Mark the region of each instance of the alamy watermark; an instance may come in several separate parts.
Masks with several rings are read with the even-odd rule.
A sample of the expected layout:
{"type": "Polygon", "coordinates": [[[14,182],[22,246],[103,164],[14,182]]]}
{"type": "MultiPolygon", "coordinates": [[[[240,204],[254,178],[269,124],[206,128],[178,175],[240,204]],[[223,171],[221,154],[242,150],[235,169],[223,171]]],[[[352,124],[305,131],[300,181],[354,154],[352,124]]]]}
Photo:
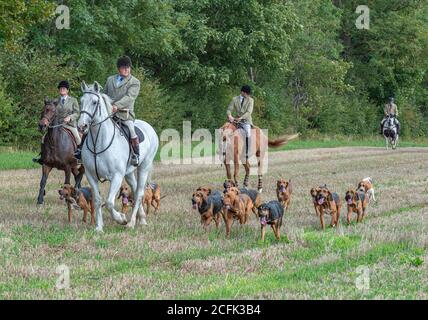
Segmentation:
{"type": "Polygon", "coordinates": [[[358,276],[356,277],[355,282],[356,288],[361,291],[365,292],[369,291],[370,287],[370,271],[368,267],[363,265],[357,267],[356,272],[358,276]]]}
{"type": "Polygon", "coordinates": [[[370,10],[368,6],[366,5],[359,5],[356,9],[355,13],[360,14],[360,15],[356,20],[355,25],[357,29],[362,30],[369,30],[370,28],[370,10]]]}
{"type": "Polygon", "coordinates": [[[58,275],[56,283],[56,288],[59,290],[69,289],[70,287],[70,271],[67,265],[61,264],[63,265],[59,265],[56,269],[56,274],[58,275]]]}
{"type": "Polygon", "coordinates": [[[70,29],[70,11],[68,6],[64,5],[60,5],[56,8],[55,13],[60,15],[56,18],[55,24],[57,29],[61,30],[62,29],[70,29]]]}

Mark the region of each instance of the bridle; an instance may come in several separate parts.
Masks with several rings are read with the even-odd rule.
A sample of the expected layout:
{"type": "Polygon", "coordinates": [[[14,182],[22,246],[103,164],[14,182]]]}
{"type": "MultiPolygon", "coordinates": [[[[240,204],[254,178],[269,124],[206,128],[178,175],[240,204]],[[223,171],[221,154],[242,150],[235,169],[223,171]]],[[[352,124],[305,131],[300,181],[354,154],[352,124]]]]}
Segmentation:
{"type": "Polygon", "coordinates": [[[95,171],[98,179],[103,184],[107,179],[102,180],[99,176],[97,165],[97,156],[103,153],[109,149],[113,143],[116,132],[116,124],[112,119],[115,113],[110,114],[104,119],[94,124],[94,117],[98,111],[98,115],[101,115],[101,108],[100,110],[101,105],[100,103],[101,97],[100,95],[91,91],[84,91],[83,94],[90,94],[94,95],[98,98],[95,110],[92,114],[85,110],[81,110],[80,114],[87,114],[91,120],[89,124],[89,134],[91,138],[94,148],[93,150],[89,147],[88,140],[86,140],[86,146],[88,149],[94,156],[95,171]],[[109,119],[112,121],[114,130],[110,141],[108,145],[103,150],[96,152],[96,144],[98,141],[99,135],[101,128],[101,124],[102,124],[109,119]],[[99,126],[99,127],[94,139],[94,134],[90,128],[95,126],[99,126]]]}
{"type": "MultiPolygon", "coordinates": [[[[57,128],[58,127],[62,127],[63,125],[62,123],[57,125],[50,125],[50,124],[56,117],[56,115],[54,111],[54,115],[50,118],[45,115],[45,112],[43,112],[43,115],[40,120],[41,122],[44,118],[45,119],[47,123],[46,127],[49,129],[57,128]]],[[[54,106],[53,102],[48,104],[45,104],[45,110],[47,106],[54,106]]]]}

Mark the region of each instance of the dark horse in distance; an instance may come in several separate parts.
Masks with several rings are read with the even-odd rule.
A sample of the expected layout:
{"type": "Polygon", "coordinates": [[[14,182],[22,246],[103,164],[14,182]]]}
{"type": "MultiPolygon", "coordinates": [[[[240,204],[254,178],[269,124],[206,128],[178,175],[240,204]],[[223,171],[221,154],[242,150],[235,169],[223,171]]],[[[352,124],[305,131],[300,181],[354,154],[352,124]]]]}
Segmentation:
{"type": "Polygon", "coordinates": [[[39,130],[43,132],[47,131],[44,137],[41,153],[42,169],[42,177],[40,182],[40,186],[37,203],[44,204],[45,188],[49,174],[53,168],[64,171],[65,173],[65,179],[64,184],[70,184],[70,178],[72,173],[75,180],[75,186],[79,189],[84,172],[84,167],[78,164],[77,159],[73,156],[77,146],[71,132],[64,128],[62,124],[63,119],[58,119],[56,115],[56,109],[58,104],[58,100],[50,100],[46,98],[43,112],[39,124],[39,130]]]}

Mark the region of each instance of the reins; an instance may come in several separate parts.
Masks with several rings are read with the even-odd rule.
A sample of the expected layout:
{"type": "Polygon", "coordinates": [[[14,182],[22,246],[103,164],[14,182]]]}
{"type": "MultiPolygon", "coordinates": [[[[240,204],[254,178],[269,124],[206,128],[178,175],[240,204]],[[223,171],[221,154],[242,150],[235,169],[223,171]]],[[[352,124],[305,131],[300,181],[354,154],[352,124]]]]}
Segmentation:
{"type": "Polygon", "coordinates": [[[97,160],[97,156],[103,153],[109,149],[113,143],[116,132],[116,125],[112,119],[115,113],[110,114],[104,119],[98,123],[94,123],[94,118],[96,113],[101,114],[100,103],[100,99],[101,99],[100,95],[90,91],[85,91],[84,94],[91,94],[97,96],[98,100],[94,113],[92,114],[87,111],[83,110],[80,112],[87,114],[91,119],[90,127],[100,126],[99,127],[94,139],[94,135],[91,129],[89,129],[89,134],[91,138],[94,148],[93,150],[89,147],[88,140],[86,140],[86,145],[88,149],[94,156],[95,171],[99,182],[104,183],[108,179],[100,179],[98,171],[97,160]],[[96,145],[97,144],[101,128],[101,124],[102,124],[109,119],[112,120],[113,125],[114,129],[111,140],[107,146],[103,150],[96,152],[96,145]]]}

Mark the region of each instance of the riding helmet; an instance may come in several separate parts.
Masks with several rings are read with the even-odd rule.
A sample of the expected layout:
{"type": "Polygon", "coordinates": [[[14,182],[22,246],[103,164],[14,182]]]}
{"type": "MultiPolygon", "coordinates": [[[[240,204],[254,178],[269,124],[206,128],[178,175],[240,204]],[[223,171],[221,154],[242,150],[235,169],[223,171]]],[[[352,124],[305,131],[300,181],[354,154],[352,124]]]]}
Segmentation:
{"type": "Polygon", "coordinates": [[[124,67],[132,67],[132,63],[130,58],[127,56],[126,55],[119,57],[119,59],[117,61],[117,68],[124,67]]]}
{"type": "Polygon", "coordinates": [[[244,85],[243,87],[242,85],[241,92],[243,92],[249,94],[251,94],[251,87],[248,85],[244,85]]]}
{"type": "Polygon", "coordinates": [[[60,81],[58,85],[58,89],[62,88],[63,87],[67,89],[69,89],[70,86],[68,81],[67,80],[63,80],[61,81],[60,81]]]}

